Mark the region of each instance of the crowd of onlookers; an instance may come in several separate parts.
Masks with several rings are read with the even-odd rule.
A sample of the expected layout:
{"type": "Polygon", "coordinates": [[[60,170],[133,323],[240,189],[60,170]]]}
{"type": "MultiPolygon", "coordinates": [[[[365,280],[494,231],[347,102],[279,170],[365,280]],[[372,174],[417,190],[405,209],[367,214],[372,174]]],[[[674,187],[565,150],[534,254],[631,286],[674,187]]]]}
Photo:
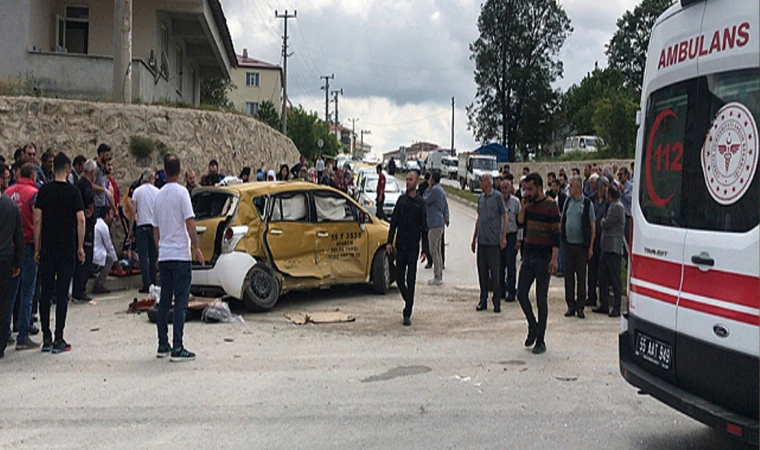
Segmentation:
{"type": "MultiPolygon", "coordinates": [[[[63,338],[69,295],[78,303],[91,300],[85,287],[92,276],[96,277],[91,293],[100,294],[109,292],[103,282],[117,259],[109,228],[117,217],[126,218],[120,205],[121,193],[118,185],[112,176],[113,166],[110,146],[102,143],[97,149],[96,156],[89,159],[82,155],[76,156],[73,161],[66,155],[52,147],[40,154],[36,145],[30,143],[16,150],[10,168],[0,159],[0,187],[2,202],[15,206],[2,222],[6,236],[20,233],[20,238],[2,250],[13,255],[13,271],[0,271],[0,354],[4,352],[7,342],[13,342],[12,333],[18,332],[15,341],[17,351],[39,348],[40,344],[29,337],[41,333],[36,324],[38,312],[43,336],[42,351],[61,352],[71,350],[63,338]],[[55,336],[50,332],[50,313],[52,304],[56,304],[55,336]],[[19,217],[19,227],[11,229],[13,216],[19,217]]],[[[116,265],[116,271],[122,272],[121,265],[116,265]]]]}
{"type": "MultiPolygon", "coordinates": [[[[590,162],[582,169],[572,168],[569,174],[563,166],[558,173],[549,172],[546,177],[545,196],[554,199],[560,213],[560,241],[556,277],[565,278],[565,296],[568,307],[567,316],[585,317],[584,306],[592,307],[597,312],[617,317],[620,313],[622,284],[621,267],[629,250],[631,227],[631,211],[633,188],[632,180],[634,163],[628,168],[615,165],[603,166],[590,162]],[[623,213],[619,221],[604,221],[609,215],[610,206],[619,202],[623,213]],[[613,290],[613,302],[609,301],[609,287],[613,290]]],[[[494,182],[495,189],[501,191],[504,198],[515,197],[514,207],[518,212],[526,178],[530,173],[530,167],[523,167],[517,188],[514,184],[515,178],[511,173],[509,165],[505,165],[494,182]]],[[[505,255],[502,271],[509,273],[502,282],[503,298],[514,298],[515,288],[514,264],[505,264],[512,260],[505,255]]],[[[514,252],[521,252],[526,238],[524,230],[515,230],[515,241],[514,252]]]]}
{"type": "MultiPolygon", "coordinates": [[[[11,161],[0,155],[0,192],[7,207],[12,202],[16,209],[9,208],[7,212],[19,211],[21,240],[17,243],[13,220],[2,220],[6,249],[0,249],[0,266],[4,256],[15,269],[0,274],[0,301],[7,294],[9,300],[0,302],[0,334],[19,350],[39,348],[41,344],[30,337],[43,332],[43,351],[66,352],[70,347],[63,338],[68,299],[76,304],[92,301],[90,296],[111,293],[105,284],[108,274],[122,275],[136,269],[138,261],[142,282],[141,293],[148,293],[150,286],[157,283],[157,253],[152,224],[155,214],[153,203],[159,191],[168,181],[164,169],[147,169],[123,194],[114,178],[111,147],[101,143],[92,156],[78,155],[73,159],[51,147],[42,153],[34,143],[16,149],[11,161]],[[55,337],[49,330],[51,304],[57,304],[55,337]],[[124,235],[118,254],[112,236],[124,235]],[[41,321],[42,331],[34,324],[41,321]],[[56,255],[72,255],[62,259],[56,255]],[[91,288],[86,285],[94,278],[91,288]]],[[[192,168],[185,171],[185,186],[190,194],[198,186],[211,186],[242,182],[302,180],[332,186],[347,193],[352,187],[353,177],[349,164],[339,168],[335,162],[328,163],[320,154],[309,164],[302,155],[293,167],[283,163],[277,172],[261,164],[255,174],[250,167],[243,167],[238,177],[229,177],[220,172],[218,161],[210,160],[207,171],[198,182],[192,168]]],[[[7,345],[3,339],[0,348],[0,356],[7,345]]]]}

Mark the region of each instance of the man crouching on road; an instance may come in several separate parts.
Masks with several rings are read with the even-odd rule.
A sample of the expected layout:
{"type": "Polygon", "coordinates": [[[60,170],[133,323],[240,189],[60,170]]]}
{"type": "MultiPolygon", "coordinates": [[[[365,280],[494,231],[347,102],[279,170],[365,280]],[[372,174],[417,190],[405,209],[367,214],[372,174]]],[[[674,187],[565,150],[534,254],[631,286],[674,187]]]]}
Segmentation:
{"type": "Polygon", "coordinates": [[[167,182],[155,197],[152,220],[153,232],[158,252],[159,269],[161,274],[161,296],[159,304],[157,321],[158,341],[157,357],[162,358],[170,356],[170,360],[174,362],[194,360],[196,355],[183,347],[183,331],[192,277],[191,248],[200,265],[205,265],[205,258],[199,248],[193,210],[189,194],[186,188],[178,184],[181,163],[175,154],[167,154],[164,158],[164,166],[167,182]],[[172,303],[174,298],[173,321],[173,348],[168,341],[168,316],[172,303]]]}
{"type": "Polygon", "coordinates": [[[414,300],[417,266],[417,259],[420,254],[420,241],[424,249],[421,258],[424,263],[426,259],[425,254],[427,250],[427,220],[425,203],[417,191],[418,175],[416,171],[410,171],[406,177],[406,193],[400,197],[396,204],[391,218],[389,234],[386,249],[389,255],[393,252],[394,236],[396,245],[396,281],[405,303],[403,314],[403,326],[410,326],[414,300]]]}

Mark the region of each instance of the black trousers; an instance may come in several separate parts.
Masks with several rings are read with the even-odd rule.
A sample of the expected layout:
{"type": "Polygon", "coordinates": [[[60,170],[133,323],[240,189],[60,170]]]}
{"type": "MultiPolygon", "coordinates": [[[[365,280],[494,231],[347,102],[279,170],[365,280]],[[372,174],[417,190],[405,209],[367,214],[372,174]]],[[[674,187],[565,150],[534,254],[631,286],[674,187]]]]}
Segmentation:
{"type": "Polygon", "coordinates": [[[51,341],[52,337],[50,326],[51,303],[54,295],[56,299],[55,339],[62,339],[66,321],[69,300],[68,292],[77,264],[75,252],[60,252],[43,249],[40,259],[39,274],[42,285],[42,291],[40,301],[40,320],[44,340],[51,341]]]}
{"type": "Polygon", "coordinates": [[[12,299],[10,297],[12,274],[12,258],[2,258],[0,261],[0,357],[3,357],[8,339],[8,329],[11,325],[9,322],[9,313],[12,306],[12,299]]]}
{"type": "Polygon", "coordinates": [[[77,261],[75,262],[76,266],[72,288],[72,297],[79,300],[84,300],[86,293],[86,286],[93,269],[94,233],[94,226],[95,222],[88,218],[86,223],[84,243],[85,261],[82,265],[77,261]]]}
{"type": "Polygon", "coordinates": [[[501,285],[499,278],[501,271],[501,248],[497,245],[495,246],[483,245],[477,244],[477,263],[480,291],[479,305],[486,308],[489,289],[492,291],[494,309],[500,307],[501,285]]]}
{"type": "Polygon", "coordinates": [[[411,317],[414,303],[414,299],[417,271],[417,260],[420,253],[419,249],[415,248],[413,249],[397,249],[396,254],[396,281],[405,303],[405,307],[403,313],[403,317],[411,317]]]}
{"type": "Polygon", "coordinates": [[[537,254],[525,251],[521,266],[518,281],[518,299],[527,320],[530,334],[535,334],[537,343],[544,343],[548,313],[548,305],[547,301],[550,278],[549,263],[551,259],[551,254],[537,254]],[[536,286],[536,301],[538,312],[538,319],[537,321],[528,295],[535,280],[536,286]]]}
{"type": "Polygon", "coordinates": [[[598,276],[601,257],[601,249],[600,247],[601,235],[597,235],[594,245],[594,253],[592,258],[588,264],[588,275],[587,300],[586,305],[590,307],[595,307],[597,303],[598,297],[597,291],[598,285],[598,276]]]}
{"type": "Polygon", "coordinates": [[[586,300],[586,282],[588,255],[588,247],[584,244],[579,245],[566,243],[564,245],[564,271],[565,299],[569,310],[578,311],[583,311],[586,300]]]}
{"type": "Polygon", "coordinates": [[[385,196],[376,199],[376,217],[377,217],[382,220],[386,220],[386,218],[384,210],[385,196]]]}
{"type": "Polygon", "coordinates": [[[601,256],[599,272],[600,302],[600,309],[609,310],[609,287],[612,286],[613,290],[613,310],[619,310],[621,306],[622,286],[621,272],[622,266],[622,255],[609,252],[604,252],[601,256]]]}

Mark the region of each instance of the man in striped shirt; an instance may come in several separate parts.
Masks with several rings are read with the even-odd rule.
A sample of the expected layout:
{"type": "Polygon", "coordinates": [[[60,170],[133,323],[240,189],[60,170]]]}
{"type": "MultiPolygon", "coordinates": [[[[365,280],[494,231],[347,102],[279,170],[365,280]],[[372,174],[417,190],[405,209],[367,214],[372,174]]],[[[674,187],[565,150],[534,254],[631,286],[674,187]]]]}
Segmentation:
{"type": "Polygon", "coordinates": [[[547,300],[550,277],[556,272],[560,240],[560,217],[558,205],[553,199],[544,194],[542,177],[536,173],[531,173],[525,178],[521,209],[517,218],[517,225],[525,229],[524,253],[518,281],[518,299],[528,322],[529,330],[525,344],[526,348],[534,345],[533,354],[540,354],[546,352],[545,335],[548,312],[547,300]],[[538,313],[537,321],[528,296],[534,280],[536,284],[536,301],[538,313]]]}

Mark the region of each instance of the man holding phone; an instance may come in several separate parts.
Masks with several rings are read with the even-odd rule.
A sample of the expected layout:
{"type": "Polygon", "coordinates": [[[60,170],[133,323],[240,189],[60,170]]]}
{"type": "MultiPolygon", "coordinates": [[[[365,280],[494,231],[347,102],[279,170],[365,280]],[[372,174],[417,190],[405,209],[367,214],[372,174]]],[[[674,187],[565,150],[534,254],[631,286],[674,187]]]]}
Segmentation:
{"type": "Polygon", "coordinates": [[[518,299],[528,322],[529,330],[525,344],[526,348],[534,345],[533,354],[543,354],[546,350],[545,335],[548,312],[547,300],[550,276],[556,272],[560,240],[560,217],[558,205],[553,199],[544,194],[542,177],[537,173],[530,173],[525,177],[521,208],[517,218],[517,225],[525,229],[524,253],[518,281],[518,299]],[[535,280],[536,284],[536,301],[538,312],[538,320],[536,320],[529,298],[529,292],[535,280]]]}

